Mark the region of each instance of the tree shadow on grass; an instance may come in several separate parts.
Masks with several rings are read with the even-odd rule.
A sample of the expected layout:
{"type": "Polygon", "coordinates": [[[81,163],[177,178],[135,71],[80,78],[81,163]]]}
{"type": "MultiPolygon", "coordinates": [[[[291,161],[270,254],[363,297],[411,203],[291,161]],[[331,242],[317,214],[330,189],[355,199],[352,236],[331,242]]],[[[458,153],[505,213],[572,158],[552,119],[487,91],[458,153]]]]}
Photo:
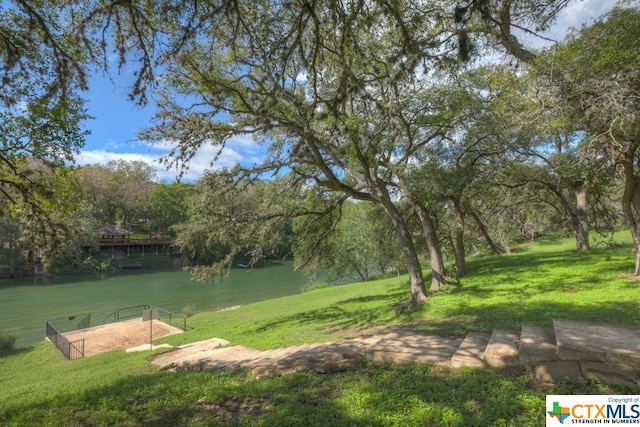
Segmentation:
{"type": "MultiPolygon", "coordinates": [[[[434,298],[428,303],[413,311],[395,310],[394,305],[402,299],[403,293],[397,293],[392,299],[387,296],[371,296],[345,300],[325,308],[280,317],[258,327],[254,332],[259,333],[271,328],[288,327],[293,328],[316,324],[328,333],[342,332],[346,335],[367,335],[400,328],[406,330],[448,336],[452,335],[462,337],[472,331],[482,331],[491,332],[494,328],[519,330],[523,324],[539,326],[551,326],[554,319],[562,319],[635,325],[640,324],[640,298],[617,301],[583,303],[570,288],[555,302],[543,301],[531,301],[524,291],[522,297],[512,301],[499,299],[492,303],[474,304],[465,299],[464,290],[458,295],[459,301],[455,306],[447,309],[445,314],[431,315],[432,311],[437,310],[438,299],[434,298]]],[[[483,291],[473,290],[474,298],[481,299],[483,291]]],[[[533,289],[529,295],[536,295],[539,289],[533,289]]]]}
{"type": "MultiPolygon", "coordinates": [[[[344,300],[320,309],[301,312],[276,318],[257,326],[254,332],[259,333],[274,328],[294,328],[317,324],[326,333],[341,332],[345,335],[366,335],[400,328],[411,331],[433,333],[445,336],[463,336],[472,331],[491,331],[496,328],[519,330],[523,324],[541,326],[551,326],[554,319],[565,319],[626,324],[640,324],[640,296],[616,301],[585,300],[580,293],[597,291],[602,284],[597,276],[590,280],[577,283],[570,281],[542,282],[526,286],[516,283],[502,283],[483,286],[456,286],[443,293],[436,293],[427,304],[412,311],[400,310],[395,307],[406,297],[406,289],[398,289],[383,295],[373,295],[344,300]],[[546,293],[552,294],[552,299],[540,297],[546,293]]],[[[633,284],[622,284],[621,287],[636,289],[633,284]]]]}
{"type": "Polygon", "coordinates": [[[32,347],[17,347],[19,348],[15,348],[0,350],[0,359],[6,357],[15,356],[21,354],[25,354],[31,351],[32,351],[32,347]]]}
{"type": "Polygon", "coordinates": [[[361,332],[408,320],[414,317],[415,313],[397,308],[398,303],[406,298],[406,290],[402,289],[382,295],[372,295],[342,300],[329,306],[320,309],[306,311],[279,317],[257,327],[254,332],[259,333],[274,328],[290,326],[294,327],[312,324],[318,324],[324,329],[330,331],[342,331],[351,330],[355,332],[361,332]]]}
{"type": "Polygon", "coordinates": [[[627,264],[632,268],[633,262],[626,252],[628,247],[620,250],[597,249],[587,253],[574,251],[532,252],[513,256],[477,259],[469,263],[469,275],[462,279],[461,285],[435,294],[432,300],[434,315],[428,310],[422,323],[427,330],[462,335],[471,330],[490,330],[494,328],[519,328],[523,322],[542,326],[550,324],[554,318],[636,324],[640,323],[640,293],[633,293],[639,287],[637,283],[621,279],[621,273],[627,264]]]}
{"type": "Polygon", "coordinates": [[[633,270],[633,258],[629,256],[627,246],[618,249],[602,248],[596,248],[586,252],[580,252],[573,250],[542,252],[535,252],[529,251],[501,256],[485,257],[468,260],[467,268],[468,276],[485,275],[494,275],[504,273],[515,275],[521,272],[534,270],[542,273],[556,268],[560,266],[575,265],[575,266],[584,265],[590,267],[593,263],[598,263],[598,274],[619,275],[623,266],[628,265],[629,271],[633,270]],[[620,258],[615,262],[608,262],[616,258],[620,258]]]}
{"type": "MultiPolygon", "coordinates": [[[[518,367],[508,370],[486,369],[468,369],[454,370],[417,364],[376,366],[366,362],[357,371],[326,375],[299,373],[279,378],[256,381],[246,372],[228,373],[156,373],[131,376],[111,384],[47,396],[46,400],[34,404],[13,406],[11,410],[0,414],[0,418],[11,425],[124,425],[150,427],[185,425],[224,426],[238,425],[321,426],[435,425],[464,426],[518,425],[527,426],[543,425],[545,417],[544,401],[547,390],[531,384],[531,375],[518,367]]],[[[627,394],[640,391],[621,386],[604,389],[599,385],[562,383],[563,391],[578,394],[627,394]]]]}
{"type": "Polygon", "coordinates": [[[621,250],[595,250],[590,253],[580,253],[573,250],[562,251],[535,252],[514,256],[481,258],[470,262],[470,275],[461,281],[461,285],[434,294],[428,303],[410,312],[394,308],[407,297],[408,284],[404,283],[383,294],[346,299],[320,309],[286,314],[255,325],[251,332],[260,333],[279,328],[292,331],[306,327],[314,328],[329,339],[379,333],[400,328],[412,331],[462,336],[473,330],[490,331],[495,328],[518,329],[524,324],[550,326],[554,318],[633,324],[640,323],[639,311],[640,295],[632,297],[637,284],[619,279],[621,267],[626,265],[628,247],[621,250]],[[617,301],[615,292],[621,293],[617,301]]]}
{"type": "Polygon", "coordinates": [[[463,336],[472,331],[480,331],[491,332],[494,328],[520,330],[523,325],[543,326],[552,327],[554,319],[565,319],[589,322],[601,322],[615,324],[640,325],[640,305],[638,301],[630,301],[612,302],[590,305],[585,305],[568,300],[553,303],[539,302],[522,304],[498,303],[480,307],[462,306],[456,313],[452,313],[450,317],[435,319],[427,317],[414,322],[414,327],[422,331],[446,336],[450,335],[463,336]]]}

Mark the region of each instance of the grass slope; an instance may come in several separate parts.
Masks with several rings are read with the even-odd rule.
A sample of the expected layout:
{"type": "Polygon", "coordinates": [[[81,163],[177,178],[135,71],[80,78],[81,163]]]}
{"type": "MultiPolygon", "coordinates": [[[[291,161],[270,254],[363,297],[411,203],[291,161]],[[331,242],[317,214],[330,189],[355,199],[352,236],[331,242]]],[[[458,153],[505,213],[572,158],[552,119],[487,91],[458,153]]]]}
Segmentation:
{"type": "MultiPolygon", "coordinates": [[[[640,394],[640,388],[611,387],[595,382],[585,385],[567,381],[552,388],[536,383],[528,369],[447,369],[421,365],[391,366],[363,365],[359,371],[330,375],[296,374],[277,379],[254,381],[247,372],[206,374],[157,372],[147,361],[149,354],[114,352],[71,362],[64,360],[51,345],[44,342],[29,348],[0,353],[0,425],[52,425],[56,426],[115,425],[134,426],[219,425],[338,426],[345,425],[535,426],[545,424],[545,394],[640,394]]],[[[640,324],[640,284],[629,280],[628,273],[633,270],[632,246],[625,234],[618,234],[613,248],[598,247],[588,253],[576,253],[570,240],[543,240],[506,256],[470,258],[468,262],[469,274],[460,283],[434,295],[428,304],[412,312],[394,310],[394,306],[409,296],[406,276],[315,290],[304,294],[257,303],[226,311],[199,313],[189,320],[190,331],[163,340],[176,345],[217,336],[238,344],[263,349],[377,333],[399,328],[446,335],[463,335],[472,330],[489,331],[494,328],[519,328],[521,324],[550,325],[554,318],[640,324]]]]}

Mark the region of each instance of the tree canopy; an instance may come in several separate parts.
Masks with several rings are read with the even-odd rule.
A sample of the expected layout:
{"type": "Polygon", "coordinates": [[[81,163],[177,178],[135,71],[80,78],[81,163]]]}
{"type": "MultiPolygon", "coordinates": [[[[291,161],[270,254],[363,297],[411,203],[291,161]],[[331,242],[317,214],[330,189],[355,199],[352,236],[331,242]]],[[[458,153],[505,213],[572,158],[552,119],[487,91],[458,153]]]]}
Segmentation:
{"type": "MultiPolygon", "coordinates": [[[[433,288],[437,289],[445,280],[433,218],[404,179],[407,167],[422,156],[426,146],[445,144],[460,115],[453,117],[441,103],[452,99],[443,97],[436,81],[444,80],[462,66],[457,60],[460,53],[466,56],[465,31],[455,29],[456,25],[470,22],[470,10],[463,11],[446,2],[296,2],[274,3],[265,1],[227,5],[217,9],[207,4],[192,25],[199,30],[197,37],[180,35],[180,50],[167,59],[164,89],[154,127],[143,134],[148,139],[168,138],[177,142],[174,154],[186,159],[205,142],[213,141],[224,147],[233,135],[250,134],[268,145],[268,158],[254,169],[238,169],[239,176],[259,177],[267,173],[290,175],[296,180],[322,187],[349,198],[379,204],[389,216],[400,241],[411,283],[410,305],[426,301],[423,276],[414,241],[403,218],[394,201],[401,194],[409,199],[422,222],[431,250],[433,288]]],[[[505,2],[499,14],[513,14],[512,21],[525,20],[544,26],[557,13],[557,8],[537,8],[528,2],[505,2]]],[[[483,15],[482,25],[489,37],[509,30],[509,24],[497,24],[483,15]]]]}
{"type": "MultiPolygon", "coordinates": [[[[603,176],[616,167],[624,181],[623,210],[634,235],[640,236],[636,211],[638,126],[636,114],[638,9],[617,9],[544,53],[525,48],[514,36],[515,30],[534,32],[546,29],[569,0],[546,1],[519,0],[452,2],[448,0],[356,1],[343,2],[314,0],[230,2],[183,0],[123,2],[113,0],[33,2],[16,0],[1,11],[0,44],[3,74],[2,111],[3,149],[0,153],[0,188],[10,207],[29,206],[44,217],[47,189],[32,178],[32,159],[46,165],[64,165],[83,144],[82,121],[87,118],[81,96],[92,71],[111,72],[109,57],[115,54],[117,68],[131,61],[137,69],[130,99],[144,104],[152,90],[158,107],[152,124],[140,134],[141,139],[174,143],[165,163],[186,162],[206,143],[225,151],[237,136],[248,136],[266,147],[264,161],[206,175],[192,193],[175,185],[177,209],[148,223],[174,233],[186,248],[230,261],[241,255],[250,260],[296,247],[304,265],[336,244],[346,247],[373,230],[343,225],[363,217],[360,202],[373,212],[384,212],[410,278],[409,307],[428,300],[422,270],[424,245],[431,270],[431,290],[439,290],[449,279],[442,250],[451,245],[458,279],[465,274],[466,236],[475,231],[496,254],[502,250],[491,237],[490,228],[537,230],[547,208],[570,223],[580,250],[588,250],[590,194],[599,199],[612,180],[603,176]],[[485,56],[504,51],[522,63],[516,67],[481,64],[485,56]],[[482,199],[502,194],[494,204],[482,199]],[[518,212],[517,221],[506,214],[518,212]]],[[[150,219],[149,206],[170,204],[166,187],[154,186],[144,165],[119,164],[81,168],[79,174],[86,198],[109,220],[150,219]]],[[[344,258],[363,272],[363,257],[344,258]]],[[[640,269],[640,240],[638,236],[636,270],[640,269]]]]}

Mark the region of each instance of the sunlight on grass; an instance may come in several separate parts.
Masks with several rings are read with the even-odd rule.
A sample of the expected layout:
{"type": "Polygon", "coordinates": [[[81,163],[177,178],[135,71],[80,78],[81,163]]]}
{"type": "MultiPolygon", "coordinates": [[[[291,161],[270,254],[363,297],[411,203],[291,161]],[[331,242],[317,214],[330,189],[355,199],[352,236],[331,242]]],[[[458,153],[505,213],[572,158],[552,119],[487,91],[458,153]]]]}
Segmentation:
{"type": "MultiPolygon", "coordinates": [[[[553,318],[565,318],[635,324],[640,324],[640,316],[637,309],[640,302],[640,284],[621,278],[622,273],[633,269],[632,247],[628,244],[620,244],[610,249],[598,248],[586,253],[580,253],[568,248],[569,243],[564,241],[559,244],[532,246],[529,250],[496,257],[488,257],[472,259],[468,261],[469,275],[463,278],[459,287],[451,287],[433,297],[425,314],[426,331],[462,335],[471,330],[491,330],[498,326],[517,329],[524,323],[545,326],[551,325],[553,318]]],[[[623,242],[627,241],[626,237],[615,235],[623,242]]]]}
{"type": "MultiPolygon", "coordinates": [[[[640,390],[594,383],[582,384],[566,380],[552,390],[533,384],[530,370],[463,369],[455,370],[424,365],[378,366],[367,364],[357,371],[331,375],[296,374],[269,380],[254,381],[248,372],[204,374],[158,372],[148,361],[149,353],[111,352],[83,360],[67,361],[49,344],[44,342],[29,348],[0,352],[0,425],[229,425],[390,426],[421,425],[482,426],[505,425],[535,426],[544,424],[544,396],[549,391],[559,394],[639,394],[640,390]]],[[[490,331],[494,328],[519,329],[523,323],[542,326],[550,325],[554,318],[640,324],[640,284],[628,278],[633,269],[633,252],[627,235],[618,233],[612,247],[597,246],[588,253],[576,253],[570,240],[551,238],[501,257],[473,257],[468,260],[469,276],[433,295],[428,303],[412,311],[397,310],[397,304],[408,297],[408,281],[406,276],[318,289],[307,293],[250,304],[233,310],[197,313],[189,319],[189,331],[160,341],[177,344],[218,337],[259,350],[405,329],[460,337],[471,331],[490,331]]]]}

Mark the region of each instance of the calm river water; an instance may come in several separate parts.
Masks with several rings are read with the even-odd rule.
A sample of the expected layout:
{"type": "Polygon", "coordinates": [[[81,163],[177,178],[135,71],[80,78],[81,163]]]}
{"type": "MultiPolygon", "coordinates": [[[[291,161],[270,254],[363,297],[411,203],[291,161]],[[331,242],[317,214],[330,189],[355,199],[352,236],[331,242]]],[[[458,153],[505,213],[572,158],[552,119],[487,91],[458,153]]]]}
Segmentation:
{"type": "Polygon", "coordinates": [[[91,326],[96,326],[117,309],[146,304],[151,304],[176,313],[181,313],[186,306],[193,305],[196,312],[214,310],[299,293],[306,280],[304,276],[293,271],[293,262],[282,262],[251,269],[234,269],[230,276],[214,284],[208,283],[204,284],[192,281],[189,274],[180,270],[144,270],[132,272],[119,272],[102,275],[87,275],[65,276],[42,279],[6,280],[0,281],[0,333],[18,336],[17,347],[24,347],[44,340],[46,320],[91,312],[91,326]]]}

